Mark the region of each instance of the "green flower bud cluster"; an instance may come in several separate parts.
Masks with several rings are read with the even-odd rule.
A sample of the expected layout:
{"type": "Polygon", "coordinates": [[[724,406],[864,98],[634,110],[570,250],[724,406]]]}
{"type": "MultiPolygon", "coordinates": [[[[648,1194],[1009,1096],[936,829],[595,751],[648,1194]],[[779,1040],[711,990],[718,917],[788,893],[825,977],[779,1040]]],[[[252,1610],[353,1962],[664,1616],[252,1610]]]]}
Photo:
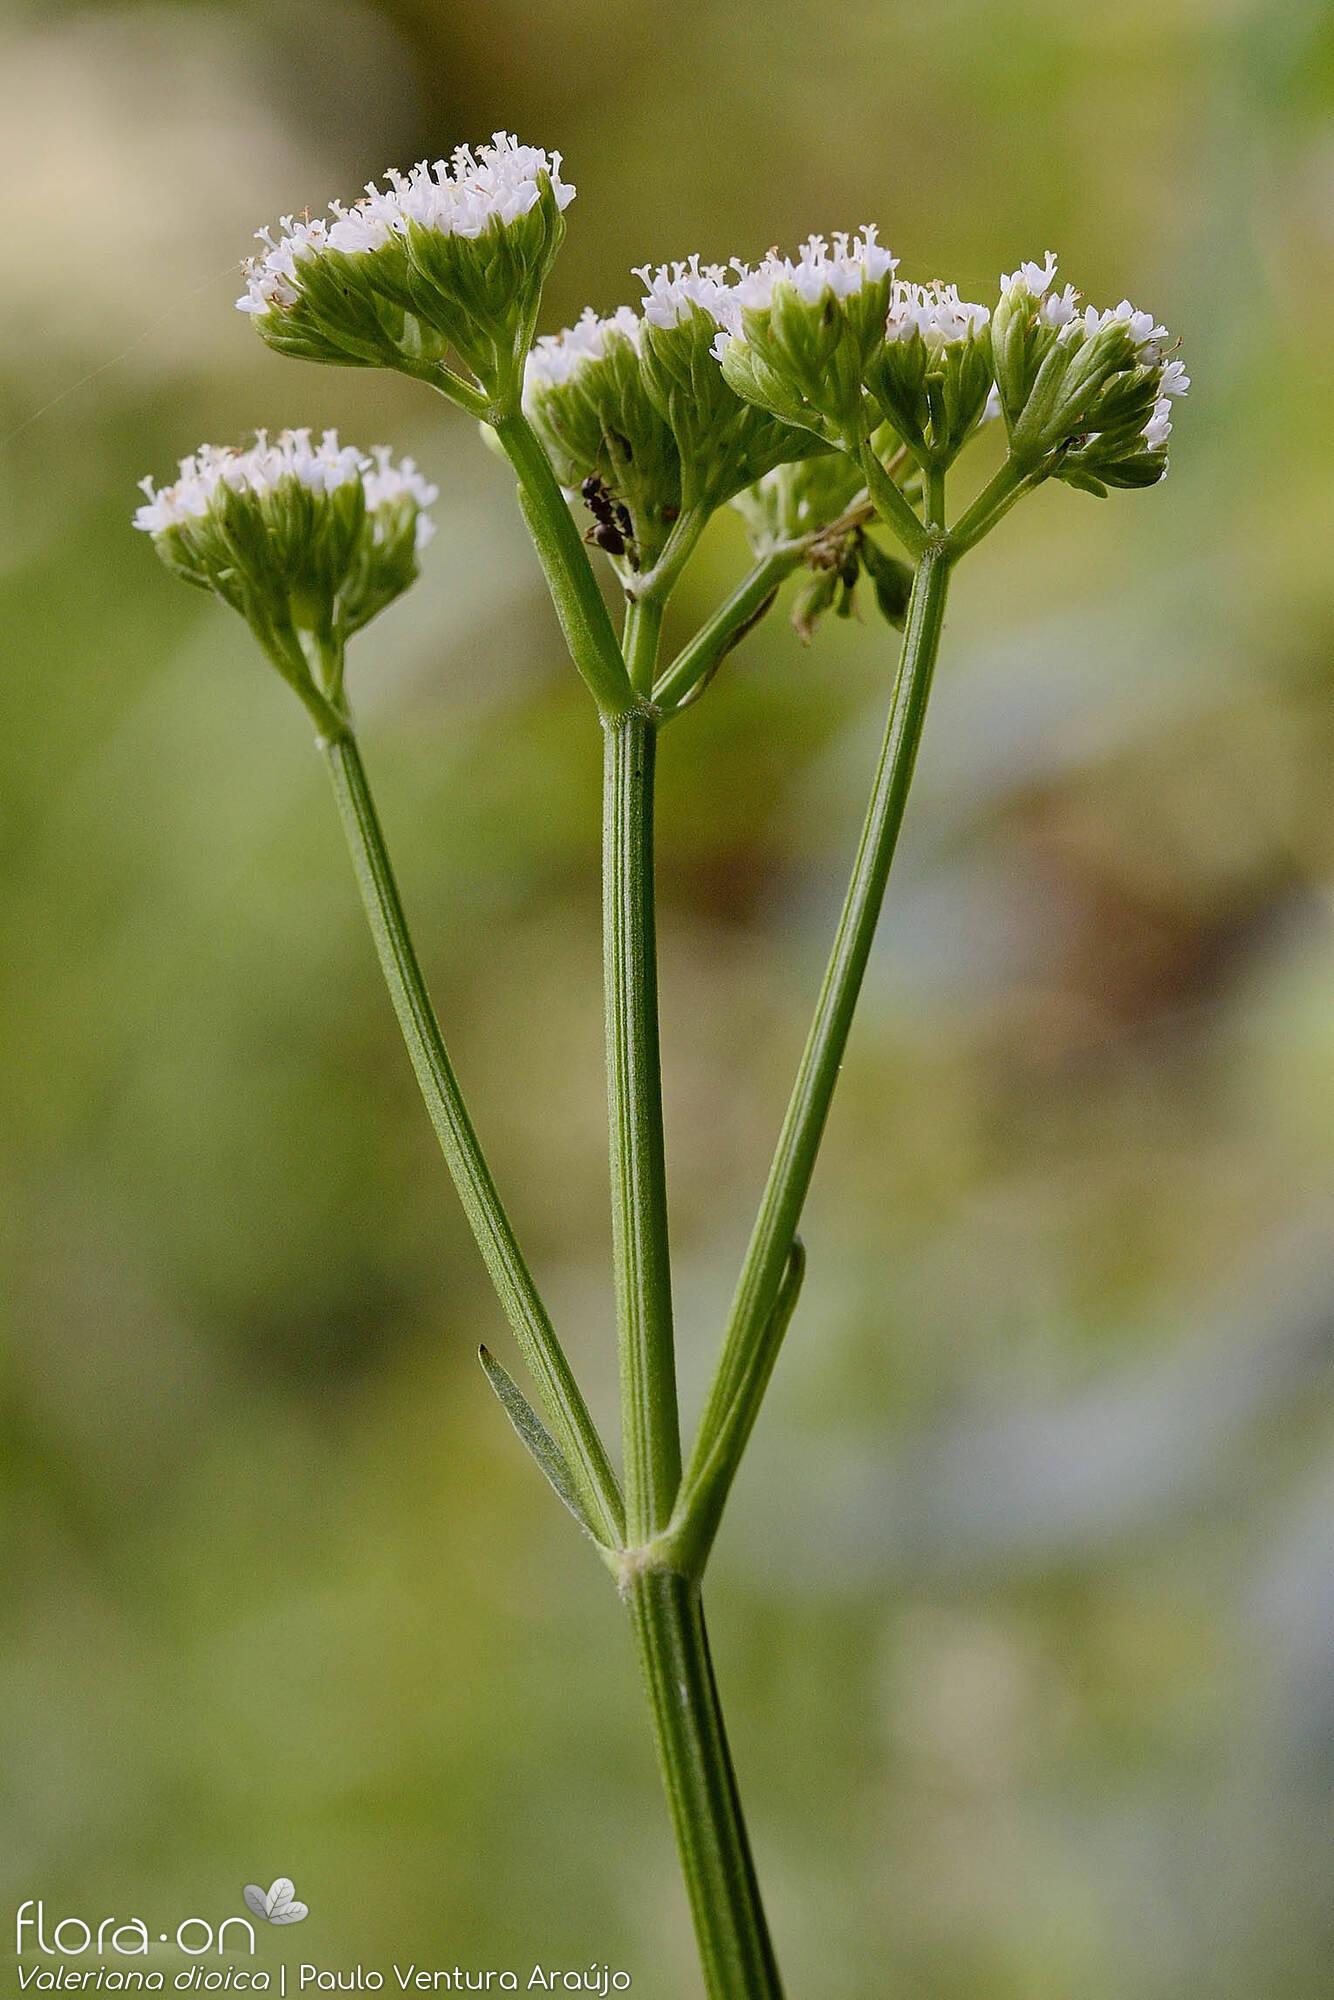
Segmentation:
{"type": "Polygon", "coordinates": [[[869,426],[865,417],[865,374],[872,357],[883,347],[897,259],[877,242],[873,225],[853,239],[836,233],[831,249],[823,237],[810,237],[794,261],[772,253],[754,270],[739,266],[737,280],[718,302],[721,328],[713,346],[726,378],[738,394],[789,423],[812,430],[837,445],[861,437],[869,426]]]}
{"type": "MultiPolygon", "coordinates": [[[[735,496],[730,504],[742,515],[753,551],[761,559],[784,546],[797,544],[835,523],[866,490],[860,467],[843,453],[832,453],[778,466],[735,496]]],[[[885,428],[873,440],[877,448],[891,454],[896,440],[885,428]]]]}
{"type": "Polygon", "coordinates": [[[994,382],[988,308],[963,301],[954,285],[895,283],[884,338],[868,362],[864,378],[879,411],[898,434],[917,463],[940,470],[948,467],[985,415],[994,382]]]}
{"type": "Polygon", "coordinates": [[[851,525],[841,533],[815,540],[805,558],[805,574],[793,601],[790,622],[804,643],[809,643],[822,618],[830,611],[844,620],[854,616],[859,600],[858,585],[863,577],[869,580],[876,610],[891,625],[900,630],[905,623],[913,576],[911,567],[882,549],[862,524],[851,525]]]}
{"type": "Polygon", "coordinates": [[[830,446],[784,414],[739,393],[720,368],[716,346],[733,291],[721,266],[702,266],[694,256],[686,262],[635,271],[645,284],[640,352],[648,393],[672,431],[681,457],[684,504],[694,508],[715,509],[775,466],[814,455],[830,446]]]}
{"type": "MultiPolygon", "coordinates": [[[[775,471],[840,453],[857,462],[880,513],[912,553],[944,522],[943,475],[989,415],[1005,418],[1012,488],[1054,476],[1093,492],[1154,483],[1166,472],[1171,402],[1190,386],[1182,364],[1165,356],[1166,330],[1125,302],[1108,312],[1079,308],[1072,288],[1055,291],[1055,257],[1004,276],[996,309],[963,300],[954,284],[905,282],[874,228],[808,239],[793,258],[773,251],[755,267],[686,261],[637,271],[645,287],[638,312],[625,305],[604,319],[587,310],[573,328],[535,340],[536,313],[575,190],[561,179],[560,159],[499,133],[489,145],[387,177],[350,210],[335,204],[328,218],[288,220],[250,265],[242,307],[274,348],[320,361],[395,368],[426,379],[482,418],[504,450],[522,463],[520,406],[567,494],[581,496],[590,514],[586,537],[619,567],[629,589],[652,587],[674,575],[708,514],[775,471]],[[916,512],[911,492],[917,480],[929,503],[916,512]]],[[[750,509],[759,534],[787,534],[793,525],[762,527],[763,511],[785,497],[815,500],[820,482],[769,487],[750,509]]]]}
{"type": "Polygon", "coordinates": [[[1181,361],[1165,359],[1168,330],[1126,300],[1105,312],[1089,306],[1081,312],[1072,286],[1055,291],[1056,258],[1049,252],[1042,264],[1029,263],[1002,277],[1000,301],[993,319],[992,342],[998,401],[1008,429],[1012,459],[1026,470],[1045,471],[1100,495],[1112,486],[1135,487],[1155,484],[1165,473],[1172,401],[1187,392],[1190,382],[1181,361]]]}
{"type": "Polygon", "coordinates": [[[576,191],[560,179],[560,155],[549,156],[501,132],[488,147],[457,149],[451,160],[417,164],[407,175],[391,170],[384,189],[369,184],[364,198],[350,210],[334,203],[330,218],[284,219],[280,236],[259,232],[266,251],[247,265],[247,292],[238,302],[266,341],[280,352],[320,362],[394,368],[430,379],[475,411],[516,397],[536,324],[542,288],[564,234],[563,212],[576,191]],[[447,366],[451,356],[464,364],[471,384],[447,366]]]}
{"type": "Polygon", "coordinates": [[[626,306],[603,320],[587,310],[574,327],[537,341],[528,357],[523,405],[567,490],[581,493],[594,518],[587,537],[628,571],[652,570],[681,514],[706,515],[777,466],[832,453],[827,443],[745,402],[726,381],[713,351],[720,326],[714,308],[725,274],[692,263],[638,273],[649,287],[642,317],[626,306]]]}
{"type": "Polygon", "coordinates": [[[147,477],[134,525],[151,536],[163,563],[184,579],[215,594],[245,617],[269,657],[311,708],[323,733],[339,733],[342,726],[342,656],[347,639],[411,585],[418,573],[418,554],[434,530],[426,509],[438,495],[407,459],[396,467],[383,446],[369,458],[328,431],[317,445],[303,429],[283,432],[273,442],[261,431],[247,451],[206,445],[181,461],[177,480],[161,490],[147,477]]]}
{"type": "Polygon", "coordinates": [[[1166,329],[1125,301],[1111,311],[1079,310],[1073,288],[1054,293],[1055,257],[1003,277],[997,309],[963,301],[953,284],[909,284],[894,277],[895,263],[868,228],[856,238],[810,239],[794,261],[773,254],[754,272],[744,270],[714,305],[721,327],[714,349],[728,383],[758,406],[854,452],[876,424],[888,424],[922,471],[943,472],[987,416],[1004,414],[1013,461],[1029,477],[1058,476],[1092,491],[1155,483],[1165,472],[1170,403],[1190,386],[1181,362],[1165,358],[1166,329]]]}

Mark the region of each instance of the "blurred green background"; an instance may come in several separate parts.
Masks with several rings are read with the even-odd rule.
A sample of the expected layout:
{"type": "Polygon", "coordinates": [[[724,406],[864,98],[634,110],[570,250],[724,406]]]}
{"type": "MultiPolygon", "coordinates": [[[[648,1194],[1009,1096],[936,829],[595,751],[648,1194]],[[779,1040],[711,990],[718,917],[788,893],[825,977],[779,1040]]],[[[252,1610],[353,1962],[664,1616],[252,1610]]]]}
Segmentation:
{"type": "MultiPolygon", "coordinates": [[[[359,643],[352,668],[367,752],[449,1038],[506,1192],[599,1412],[613,1421],[597,938],[598,732],[558,642],[501,466],[414,384],[279,361],[231,306],[253,228],[502,125],[562,152],[579,191],[544,324],[635,297],[629,265],[699,251],[720,258],[875,219],[912,276],[955,276],[970,297],[1049,244],[1093,299],[1145,303],[1181,334],[1193,378],[1165,488],[1105,501],[1044,489],[962,569],[908,832],[807,1221],[808,1289],[715,1561],[715,1646],[780,1951],[796,2000],[1299,2000],[1334,1991],[1334,746],[1330,317],[1334,302],[1334,18],[1327,6],[1222,0],[954,0],[938,5],[661,0],[14,6],[0,16],[0,536],[4,1311],[0,1866],[8,1905],[39,1894],[52,1914],[226,1915],[246,1882],[291,1873],[313,1913],[301,1935],[264,1938],[263,1961],[626,1964],[652,2000],[695,1993],[694,1956],[621,1618],[604,1576],[515,1446],[473,1359],[480,1336],[508,1349],[397,1041],[306,722],[231,615],[171,583],[128,523],[138,476],[260,423],[326,423],[412,451],[443,491],[422,585],[359,643]]],[[[812,999],[874,756],[893,653],[883,626],[827,626],[807,651],[775,616],[664,743],[661,879],[666,1067],[684,1375],[695,1408],[812,999]]],[[[679,614],[703,613],[743,559],[730,523],[708,543],[679,614]]]]}

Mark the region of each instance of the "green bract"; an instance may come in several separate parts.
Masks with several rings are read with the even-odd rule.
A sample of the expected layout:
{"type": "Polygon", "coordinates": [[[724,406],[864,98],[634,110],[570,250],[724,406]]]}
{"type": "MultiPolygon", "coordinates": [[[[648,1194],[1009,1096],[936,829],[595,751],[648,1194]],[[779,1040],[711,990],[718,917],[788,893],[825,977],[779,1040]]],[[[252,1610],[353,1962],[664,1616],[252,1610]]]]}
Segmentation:
{"type": "Polygon", "coordinates": [[[424,509],[437,495],[408,459],[395,468],[383,446],[370,459],[329,431],[316,446],[308,430],[284,431],[272,444],[263,432],[248,451],[205,446],[181,462],[176,482],[158,491],[150,478],[141,483],[147,497],[134,524],[151,535],[163,562],[182,578],[215,594],[244,616],[271,660],[311,708],[323,732],[342,727],[342,655],[346,640],[416,580],[418,552],[433,531],[424,509]]]}

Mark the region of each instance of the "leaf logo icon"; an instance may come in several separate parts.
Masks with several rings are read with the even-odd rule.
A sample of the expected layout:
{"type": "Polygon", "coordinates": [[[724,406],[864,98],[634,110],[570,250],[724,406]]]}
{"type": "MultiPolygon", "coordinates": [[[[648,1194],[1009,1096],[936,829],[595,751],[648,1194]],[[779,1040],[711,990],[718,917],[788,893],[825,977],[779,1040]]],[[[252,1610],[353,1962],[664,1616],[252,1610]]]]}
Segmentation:
{"type": "Polygon", "coordinates": [[[294,1884],[290,1879],[279,1877],[274,1880],[267,1892],[256,1884],[249,1885],[243,1890],[244,1901],[253,1914],[274,1924],[283,1925],[300,1922],[308,1916],[308,1905],[295,1899],[294,1884]]]}

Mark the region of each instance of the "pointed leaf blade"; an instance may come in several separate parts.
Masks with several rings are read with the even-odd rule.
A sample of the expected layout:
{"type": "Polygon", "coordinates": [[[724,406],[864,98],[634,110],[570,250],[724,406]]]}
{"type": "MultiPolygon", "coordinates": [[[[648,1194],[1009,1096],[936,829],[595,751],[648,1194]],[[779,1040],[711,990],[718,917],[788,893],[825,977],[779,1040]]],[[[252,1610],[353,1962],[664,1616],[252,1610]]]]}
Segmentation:
{"type": "Polygon", "coordinates": [[[483,1345],[479,1349],[479,1358],[487,1377],[516,1433],[559,1498],[587,1534],[598,1540],[586,1513],[567,1460],[533,1408],[506,1370],[483,1345]]]}

